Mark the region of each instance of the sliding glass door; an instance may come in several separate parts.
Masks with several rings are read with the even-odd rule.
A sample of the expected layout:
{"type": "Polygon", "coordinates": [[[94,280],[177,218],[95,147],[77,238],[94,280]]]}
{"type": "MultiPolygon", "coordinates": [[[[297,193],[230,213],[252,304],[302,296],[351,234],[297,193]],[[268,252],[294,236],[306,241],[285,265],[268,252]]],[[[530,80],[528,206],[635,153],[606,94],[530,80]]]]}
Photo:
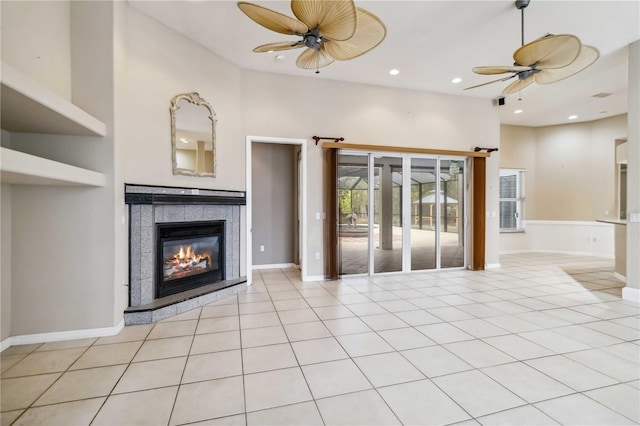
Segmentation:
{"type": "Polygon", "coordinates": [[[466,196],[466,159],[422,155],[370,153],[340,151],[338,155],[338,199],[339,271],[341,275],[421,271],[466,266],[465,234],[466,196]]]}
{"type": "Polygon", "coordinates": [[[440,190],[440,225],[439,229],[440,261],[440,268],[453,268],[465,266],[465,240],[464,223],[465,199],[464,195],[465,181],[465,162],[460,160],[440,159],[440,166],[439,182],[440,190]]]}
{"type": "Polygon", "coordinates": [[[411,267],[412,271],[433,269],[437,268],[437,255],[436,232],[438,220],[436,186],[436,170],[437,158],[411,158],[411,267]]]}
{"type": "Polygon", "coordinates": [[[373,221],[373,273],[398,272],[403,271],[403,246],[402,242],[403,234],[402,212],[403,186],[403,157],[397,157],[373,155],[373,165],[375,188],[373,192],[373,206],[374,210],[373,221]]]}
{"type": "Polygon", "coordinates": [[[356,153],[351,155],[340,153],[338,157],[337,178],[338,186],[337,190],[338,220],[339,265],[338,270],[340,275],[359,274],[369,274],[369,174],[369,155],[356,153]]]}

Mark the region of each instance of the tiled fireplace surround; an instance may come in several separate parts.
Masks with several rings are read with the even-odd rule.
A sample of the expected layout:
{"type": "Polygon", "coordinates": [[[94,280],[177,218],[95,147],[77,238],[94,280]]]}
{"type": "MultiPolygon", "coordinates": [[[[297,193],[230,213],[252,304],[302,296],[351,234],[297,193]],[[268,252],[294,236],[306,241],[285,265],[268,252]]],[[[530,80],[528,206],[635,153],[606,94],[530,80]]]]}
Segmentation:
{"type": "Polygon", "coordinates": [[[130,271],[129,306],[124,314],[125,325],[151,323],[198,307],[232,295],[246,289],[246,279],[240,276],[240,222],[241,206],[246,204],[246,194],[240,191],[225,191],[184,188],[148,186],[125,184],[125,201],[129,206],[129,267],[130,271]],[[182,222],[211,221],[225,220],[225,281],[212,284],[159,299],[154,299],[156,242],[156,224],[182,222]]]}

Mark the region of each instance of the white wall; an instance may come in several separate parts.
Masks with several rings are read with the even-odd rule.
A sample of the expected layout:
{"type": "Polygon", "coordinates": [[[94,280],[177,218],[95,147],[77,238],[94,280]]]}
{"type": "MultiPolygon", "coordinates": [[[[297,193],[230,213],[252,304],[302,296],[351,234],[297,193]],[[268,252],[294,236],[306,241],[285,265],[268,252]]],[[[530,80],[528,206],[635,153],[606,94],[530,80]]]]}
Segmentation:
{"type": "MultiPolygon", "coordinates": [[[[324,211],[322,193],[322,148],[310,140],[313,135],[344,137],[346,143],[352,143],[460,150],[469,151],[474,145],[499,146],[499,115],[490,100],[451,96],[349,83],[272,74],[244,70],[242,74],[244,133],[253,135],[308,138],[308,202],[307,217],[309,217],[307,253],[323,252],[323,222],[315,220],[315,213],[324,211]],[[465,124],[460,125],[462,116],[465,124]]],[[[487,210],[497,212],[497,196],[499,157],[495,156],[487,161],[487,210]]],[[[498,263],[498,218],[490,215],[487,219],[487,238],[486,263],[498,263]]],[[[319,260],[308,259],[308,275],[323,275],[323,258],[319,260]]]]}
{"type": "Polygon", "coordinates": [[[0,282],[0,342],[11,335],[12,312],[11,293],[11,263],[12,259],[11,252],[12,231],[11,228],[11,186],[3,183],[0,187],[0,257],[1,261],[0,282]]]}
{"type": "MultiPolygon", "coordinates": [[[[629,46],[629,103],[628,112],[629,116],[628,127],[628,147],[627,203],[628,217],[632,213],[640,215],[640,41],[636,41],[629,46]]],[[[640,254],[640,222],[628,220],[627,229],[627,287],[623,291],[623,297],[640,302],[640,254]]]]}
{"type": "Polygon", "coordinates": [[[627,134],[627,115],[622,115],[591,122],[536,128],[536,200],[535,219],[546,220],[593,220],[604,217],[604,210],[616,210],[615,182],[616,176],[615,149],[615,140],[625,138],[627,134]]]}
{"type": "Polygon", "coordinates": [[[591,221],[561,221],[525,220],[525,232],[519,233],[504,233],[500,235],[500,250],[502,254],[534,251],[541,252],[550,252],[599,256],[603,257],[614,258],[615,250],[614,242],[615,225],[591,221]]]}
{"type": "Polygon", "coordinates": [[[123,44],[126,56],[122,96],[117,106],[120,136],[117,143],[126,149],[124,161],[124,179],[126,183],[236,190],[245,190],[244,149],[245,134],[242,130],[241,74],[240,69],[197,44],[126,5],[125,24],[126,39],[123,44]],[[197,92],[210,103],[217,116],[216,139],[216,179],[172,175],[170,119],[169,109],[171,98],[178,94],[197,92]]]}
{"type": "MultiPolygon", "coordinates": [[[[104,137],[57,136],[15,133],[11,135],[11,148],[104,173],[108,182],[104,188],[89,188],[13,185],[11,189],[11,316],[11,336],[114,326],[117,322],[113,314],[113,307],[116,302],[114,287],[119,269],[115,259],[114,236],[118,234],[114,218],[115,202],[113,142],[113,35],[112,2],[76,2],[71,5],[71,17],[67,24],[71,37],[70,53],[72,82],[71,95],[73,102],[105,123],[109,133],[104,137]]],[[[33,38],[47,36],[34,31],[33,38]]]]}
{"type": "Polygon", "coordinates": [[[1,25],[2,31],[1,44],[2,60],[18,69],[25,74],[67,99],[71,99],[71,64],[70,41],[70,1],[3,1],[1,5],[1,25]]]}
{"type": "Polygon", "coordinates": [[[501,168],[525,168],[525,233],[500,233],[500,249],[501,253],[532,250],[590,254],[612,257],[614,253],[614,227],[593,222],[598,219],[613,219],[604,215],[606,211],[617,212],[616,179],[617,168],[615,158],[617,140],[627,138],[627,115],[613,117],[590,122],[533,128],[514,126],[501,126],[501,168]]]}

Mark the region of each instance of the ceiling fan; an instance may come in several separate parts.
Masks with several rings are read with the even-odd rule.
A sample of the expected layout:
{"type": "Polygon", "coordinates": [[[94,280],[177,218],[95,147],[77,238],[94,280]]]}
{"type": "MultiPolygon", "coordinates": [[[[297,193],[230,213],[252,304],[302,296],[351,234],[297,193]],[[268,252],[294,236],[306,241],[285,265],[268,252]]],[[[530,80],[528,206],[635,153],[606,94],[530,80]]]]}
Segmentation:
{"type": "Polygon", "coordinates": [[[288,16],[258,5],[242,1],[237,3],[240,10],[257,23],[268,29],[283,34],[299,36],[298,40],[265,44],[255,48],[253,52],[270,52],[301,48],[306,48],[298,57],[296,63],[298,67],[305,69],[318,69],[331,64],[336,60],[350,60],[370,51],[382,42],[386,35],[386,28],[380,19],[371,13],[361,8],[357,8],[352,0],[291,0],[291,9],[297,19],[288,16]]]}
{"type": "Polygon", "coordinates": [[[549,84],[563,80],[585,69],[597,60],[599,56],[598,48],[582,44],[578,37],[570,34],[555,35],[549,34],[524,45],[524,10],[529,4],[530,0],[515,0],[515,6],[522,12],[521,17],[522,30],[521,37],[521,47],[513,53],[514,66],[484,66],[472,68],[475,73],[485,75],[492,75],[512,73],[510,76],[466,88],[464,90],[472,89],[494,83],[507,81],[517,77],[516,81],[507,86],[501,93],[507,95],[520,91],[535,82],[539,84],[549,84]]]}

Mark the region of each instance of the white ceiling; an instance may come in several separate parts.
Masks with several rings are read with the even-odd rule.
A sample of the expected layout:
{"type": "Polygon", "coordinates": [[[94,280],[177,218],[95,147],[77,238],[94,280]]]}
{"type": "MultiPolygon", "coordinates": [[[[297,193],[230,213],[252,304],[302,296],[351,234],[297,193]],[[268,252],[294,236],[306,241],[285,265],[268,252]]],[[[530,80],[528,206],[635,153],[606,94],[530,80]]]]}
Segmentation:
{"type": "MultiPolygon", "coordinates": [[[[356,1],[357,6],[362,7],[377,15],[387,26],[387,38],[376,49],[354,60],[335,63],[321,70],[320,74],[295,67],[295,59],[300,50],[278,52],[287,56],[283,61],[275,61],[276,53],[252,53],[254,47],[264,43],[296,39],[264,29],[245,16],[237,7],[235,1],[220,0],[142,1],[128,0],[134,8],[185,35],[242,68],[291,75],[344,81],[456,95],[495,99],[508,83],[499,83],[467,91],[462,88],[490,81],[493,77],[476,75],[470,70],[476,65],[512,65],[512,53],[520,46],[520,12],[511,0],[485,1],[402,1],[392,0],[356,1]],[[392,67],[401,70],[398,76],[388,75],[392,67]],[[462,77],[462,84],[451,84],[453,77],[462,77]]],[[[577,35],[584,43],[600,49],[600,59],[590,67],[569,79],[546,86],[533,85],[522,91],[522,100],[515,94],[507,97],[505,106],[500,107],[501,123],[528,126],[543,126],[569,122],[568,115],[579,115],[577,121],[589,121],[627,112],[627,78],[628,70],[627,45],[640,38],[640,1],[588,1],[532,0],[525,12],[525,44],[548,33],[558,34],[567,33],[577,35]],[[603,92],[613,93],[602,100],[591,96],[603,92]],[[515,109],[523,109],[522,114],[514,114],[515,109]]],[[[257,0],[253,2],[292,16],[288,1],[257,0]]]]}

